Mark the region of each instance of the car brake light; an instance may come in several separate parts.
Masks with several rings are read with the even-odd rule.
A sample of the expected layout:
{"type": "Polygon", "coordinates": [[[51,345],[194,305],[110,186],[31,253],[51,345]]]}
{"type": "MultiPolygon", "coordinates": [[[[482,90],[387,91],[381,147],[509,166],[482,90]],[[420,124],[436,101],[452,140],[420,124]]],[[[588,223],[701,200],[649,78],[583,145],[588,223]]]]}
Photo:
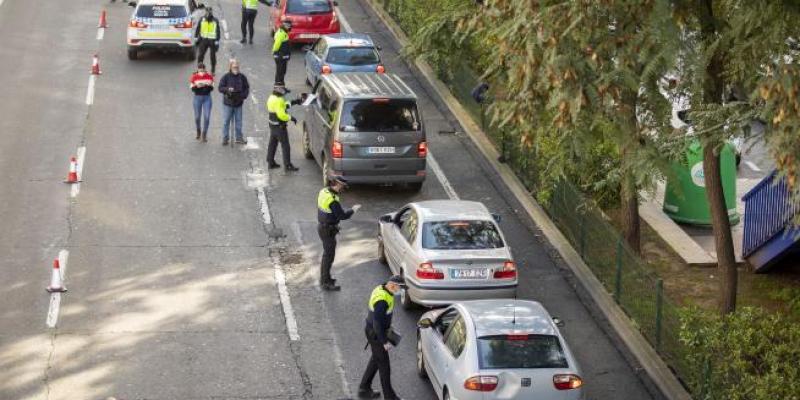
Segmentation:
{"type": "Polygon", "coordinates": [[[385,73],[385,67],[382,65],[378,65],[376,69],[376,72],[379,73],[385,73]]]}
{"type": "Polygon", "coordinates": [[[331,67],[328,65],[323,65],[321,68],[321,73],[324,74],[330,74],[332,71],[331,67]]]}
{"type": "Polygon", "coordinates": [[[579,376],[572,374],[560,374],[558,375],[554,375],[553,380],[555,388],[559,390],[570,390],[580,388],[583,384],[582,380],[579,376]]]}
{"type": "Polygon", "coordinates": [[[423,141],[418,144],[418,157],[423,158],[425,158],[427,155],[427,143],[424,141],[423,141]]]}
{"type": "Polygon", "coordinates": [[[517,274],[516,264],[512,261],[505,261],[504,265],[503,265],[502,269],[495,270],[493,277],[496,279],[511,279],[516,278],[517,274]]]}
{"type": "Polygon", "coordinates": [[[513,334],[509,335],[506,335],[506,339],[510,341],[524,340],[528,340],[529,336],[526,334],[513,334]]]}
{"type": "Polygon", "coordinates": [[[417,278],[424,279],[430,279],[439,280],[444,279],[444,273],[440,270],[434,268],[432,263],[427,262],[425,263],[421,263],[418,268],[416,272],[417,278]]]}
{"type": "Polygon", "coordinates": [[[498,384],[498,378],[495,376],[474,376],[467,379],[464,383],[464,388],[468,390],[476,391],[487,392],[495,390],[498,384]]]}
{"type": "Polygon", "coordinates": [[[386,104],[390,102],[390,99],[386,98],[373,98],[372,101],[373,103],[380,104],[386,104]]]}
{"type": "Polygon", "coordinates": [[[342,158],[343,156],[343,147],[341,143],[337,141],[334,141],[332,145],[332,157],[335,158],[342,158]]]}
{"type": "Polygon", "coordinates": [[[175,28],[192,28],[192,23],[191,19],[187,20],[185,22],[174,25],[175,28]]]}
{"type": "Polygon", "coordinates": [[[130,22],[129,27],[134,28],[146,28],[149,26],[148,25],[143,23],[143,22],[133,19],[130,22]]]}

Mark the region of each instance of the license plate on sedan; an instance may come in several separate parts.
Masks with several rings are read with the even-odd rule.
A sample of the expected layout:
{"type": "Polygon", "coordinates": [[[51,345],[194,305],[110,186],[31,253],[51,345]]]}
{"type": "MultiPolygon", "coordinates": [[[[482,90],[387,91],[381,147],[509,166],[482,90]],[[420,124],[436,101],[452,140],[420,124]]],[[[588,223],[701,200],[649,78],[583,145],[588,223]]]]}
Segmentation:
{"type": "Polygon", "coordinates": [[[450,277],[453,279],[488,279],[489,275],[489,269],[485,268],[476,268],[472,269],[450,269],[450,277]]]}
{"type": "Polygon", "coordinates": [[[368,153],[371,154],[394,154],[395,152],[395,147],[369,147],[368,149],[368,153]]]}
{"type": "Polygon", "coordinates": [[[310,33],[305,33],[301,34],[298,34],[298,38],[303,39],[316,39],[320,38],[320,34],[310,33]]]}

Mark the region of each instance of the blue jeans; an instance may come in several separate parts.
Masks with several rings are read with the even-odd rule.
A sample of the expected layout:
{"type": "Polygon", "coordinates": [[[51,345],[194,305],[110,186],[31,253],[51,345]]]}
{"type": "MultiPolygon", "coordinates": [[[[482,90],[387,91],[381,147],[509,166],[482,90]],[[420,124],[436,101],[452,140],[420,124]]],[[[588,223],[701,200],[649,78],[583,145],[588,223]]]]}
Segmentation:
{"type": "Polygon", "coordinates": [[[193,101],[194,113],[196,128],[198,132],[201,132],[201,116],[203,119],[202,132],[205,136],[208,130],[211,109],[212,107],[212,100],[210,95],[195,95],[193,101]]]}
{"type": "Polygon", "coordinates": [[[242,131],[242,106],[236,107],[225,105],[223,105],[223,140],[228,140],[229,136],[229,132],[230,124],[232,119],[234,120],[235,130],[235,134],[236,140],[243,140],[242,131]]]}

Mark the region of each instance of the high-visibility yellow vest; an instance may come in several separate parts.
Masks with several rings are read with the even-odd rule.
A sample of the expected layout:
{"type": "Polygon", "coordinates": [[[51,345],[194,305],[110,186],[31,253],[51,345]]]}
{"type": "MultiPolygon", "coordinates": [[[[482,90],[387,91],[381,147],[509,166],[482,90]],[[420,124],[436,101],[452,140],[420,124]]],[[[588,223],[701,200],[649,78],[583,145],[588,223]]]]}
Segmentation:
{"type": "Polygon", "coordinates": [[[385,301],[387,304],[387,315],[391,314],[393,310],[394,304],[394,296],[387,290],[383,288],[383,285],[378,285],[372,292],[369,301],[368,305],[369,311],[374,311],[374,307],[377,302],[381,301],[385,301]]]}
{"type": "Polygon", "coordinates": [[[248,9],[257,9],[258,0],[242,0],[242,6],[248,9]]]}
{"type": "Polygon", "coordinates": [[[291,118],[291,117],[286,111],[288,104],[283,96],[279,96],[272,94],[268,99],[266,106],[267,110],[269,114],[269,122],[271,125],[275,125],[288,122],[291,118]]]}
{"type": "Polygon", "coordinates": [[[330,208],[331,204],[336,201],[339,201],[339,198],[337,194],[333,193],[328,187],[322,189],[319,193],[318,198],[318,209],[326,214],[330,214],[332,211],[330,208]]]}
{"type": "Polygon", "coordinates": [[[201,38],[215,40],[217,39],[217,24],[216,20],[210,22],[206,19],[201,20],[200,33],[201,38]]]}
{"type": "Polygon", "coordinates": [[[284,55],[288,54],[289,48],[289,36],[287,32],[282,28],[277,29],[273,38],[274,40],[272,51],[273,55],[276,54],[284,55]]]}

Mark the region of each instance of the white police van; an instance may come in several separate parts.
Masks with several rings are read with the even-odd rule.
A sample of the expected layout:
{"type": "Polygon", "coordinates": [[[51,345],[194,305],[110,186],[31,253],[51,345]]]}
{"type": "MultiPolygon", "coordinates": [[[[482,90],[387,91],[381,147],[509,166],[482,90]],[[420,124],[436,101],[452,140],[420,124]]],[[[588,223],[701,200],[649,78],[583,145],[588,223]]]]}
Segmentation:
{"type": "Polygon", "coordinates": [[[195,26],[198,22],[195,11],[199,9],[195,0],[141,0],[127,3],[134,8],[127,31],[128,58],[132,60],[138,59],[138,51],[145,49],[151,49],[183,52],[189,60],[194,58],[194,42],[193,37],[195,26]]]}

